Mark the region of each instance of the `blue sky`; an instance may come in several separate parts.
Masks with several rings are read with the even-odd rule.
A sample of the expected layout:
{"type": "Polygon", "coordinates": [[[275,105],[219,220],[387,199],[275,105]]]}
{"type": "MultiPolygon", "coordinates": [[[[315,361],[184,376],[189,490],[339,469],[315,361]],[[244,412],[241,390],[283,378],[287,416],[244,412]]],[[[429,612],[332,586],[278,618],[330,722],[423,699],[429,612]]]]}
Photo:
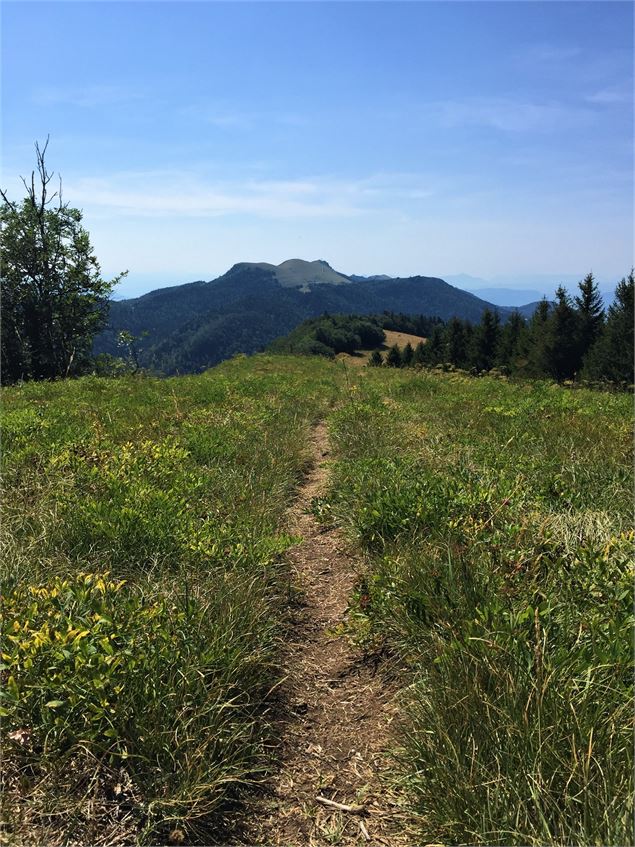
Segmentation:
{"type": "Polygon", "coordinates": [[[130,269],[120,293],[129,296],[161,285],[215,277],[238,261],[281,261],[287,258],[325,259],[342,272],[443,275],[464,273],[501,280],[593,272],[609,281],[628,273],[633,260],[633,4],[606,2],[193,2],[3,2],[2,7],[2,81],[3,187],[19,196],[18,175],[31,172],[34,140],[50,135],[49,166],[63,175],[65,199],[82,210],[105,274],[130,269]]]}

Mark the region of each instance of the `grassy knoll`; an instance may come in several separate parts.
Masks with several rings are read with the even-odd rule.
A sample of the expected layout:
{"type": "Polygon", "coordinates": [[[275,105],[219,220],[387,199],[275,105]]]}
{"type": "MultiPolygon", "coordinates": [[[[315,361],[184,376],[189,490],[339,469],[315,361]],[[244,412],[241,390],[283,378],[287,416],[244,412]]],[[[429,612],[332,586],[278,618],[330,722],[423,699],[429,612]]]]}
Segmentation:
{"type": "Polygon", "coordinates": [[[111,843],[120,838],[164,841],[175,828],[190,840],[207,843],[217,817],[242,784],[259,779],[269,759],[266,714],[268,694],[281,677],[276,648],[288,585],[281,557],[292,541],[281,528],[283,515],[306,460],[306,434],[313,420],[324,415],[335,394],[339,370],[322,359],[236,359],[201,376],[159,380],[149,378],[97,379],[31,384],[3,391],[3,585],[2,710],[4,738],[4,810],[8,837],[52,844],[61,834],[65,841],[111,843]]]}
{"type": "Polygon", "coordinates": [[[515,385],[489,378],[475,380],[457,375],[373,369],[360,381],[356,399],[333,415],[331,431],[337,458],[329,498],[315,503],[316,514],[344,524],[369,554],[369,574],[361,583],[354,618],[358,636],[393,653],[407,667],[400,774],[422,818],[422,838],[452,844],[575,844],[620,845],[633,843],[632,812],[632,552],[631,400],[628,396],[567,390],[545,383],[515,385]]]}

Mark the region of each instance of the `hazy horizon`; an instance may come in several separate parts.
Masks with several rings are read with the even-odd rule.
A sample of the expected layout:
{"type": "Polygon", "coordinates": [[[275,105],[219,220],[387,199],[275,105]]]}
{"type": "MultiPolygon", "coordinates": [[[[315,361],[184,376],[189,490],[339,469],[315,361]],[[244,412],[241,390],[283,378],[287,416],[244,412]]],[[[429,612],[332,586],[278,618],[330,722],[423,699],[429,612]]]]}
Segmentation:
{"type": "Polygon", "coordinates": [[[9,3],[2,3],[3,87],[3,185],[14,198],[22,196],[18,174],[28,175],[34,164],[33,142],[50,136],[48,165],[63,176],[65,200],[81,209],[105,276],[128,268],[129,275],[116,294],[129,297],[160,286],[216,278],[238,261],[280,262],[291,257],[323,258],[343,273],[439,276],[466,274],[518,288],[513,279],[578,278],[592,270],[601,283],[614,285],[633,265],[633,5],[627,2],[215,3],[9,3]],[[27,61],[27,55],[52,57],[43,74],[41,62],[27,61]]]}
{"type": "MultiPolygon", "coordinates": [[[[478,294],[480,290],[490,288],[505,291],[533,289],[527,300],[517,302],[519,306],[543,296],[552,297],[558,285],[563,285],[574,295],[577,290],[577,283],[582,280],[588,271],[575,274],[496,275],[488,278],[463,273],[451,274],[432,274],[423,272],[419,274],[408,274],[440,278],[458,288],[478,294]]],[[[235,264],[243,260],[239,259],[217,274],[204,273],[185,275],[180,274],[169,275],[157,273],[129,275],[114,291],[114,299],[127,299],[134,298],[161,288],[186,284],[199,281],[212,281],[223,275],[235,264]]],[[[613,292],[617,283],[626,273],[615,279],[596,276],[596,281],[603,292],[613,292]]],[[[334,269],[346,275],[356,275],[358,271],[342,269],[328,262],[334,269]]],[[[387,270],[378,269],[377,275],[400,276],[387,270]]],[[[319,258],[329,261],[321,257],[309,257],[308,262],[319,258]]]]}

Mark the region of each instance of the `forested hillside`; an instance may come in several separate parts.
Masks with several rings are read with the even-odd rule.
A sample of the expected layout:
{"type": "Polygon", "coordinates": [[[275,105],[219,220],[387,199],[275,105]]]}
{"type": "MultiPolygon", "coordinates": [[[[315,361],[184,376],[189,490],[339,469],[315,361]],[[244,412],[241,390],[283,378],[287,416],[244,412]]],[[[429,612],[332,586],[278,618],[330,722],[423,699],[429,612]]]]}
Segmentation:
{"type": "Polygon", "coordinates": [[[447,322],[422,315],[412,316],[387,312],[376,316],[327,315],[304,322],[288,335],[273,342],[269,348],[272,352],[333,356],[339,353],[356,354],[361,350],[373,351],[368,362],[374,366],[459,369],[475,374],[494,372],[530,379],[550,378],[559,382],[574,381],[623,389],[634,384],[633,357],[634,335],[633,318],[635,281],[632,272],[617,285],[613,303],[605,314],[601,295],[591,273],[579,283],[578,292],[573,298],[562,286],[553,305],[543,299],[529,322],[516,312],[503,324],[496,312],[485,309],[478,324],[454,318],[447,322]],[[387,349],[385,330],[412,333],[413,338],[404,344],[393,344],[387,349]]]}
{"type": "MultiPolygon", "coordinates": [[[[262,349],[277,337],[285,335],[304,320],[327,312],[334,314],[377,314],[386,310],[448,319],[455,316],[478,323],[485,308],[495,307],[436,278],[420,277],[350,281],[343,277],[335,284],[312,282],[315,274],[314,263],[295,262],[292,286],[287,273],[282,284],[276,276],[276,266],[243,263],[235,266],[225,275],[210,283],[200,282],[155,291],[136,299],[111,303],[108,326],[95,342],[95,352],[121,355],[118,338],[120,332],[125,331],[137,337],[141,364],[169,374],[200,371],[238,352],[252,353],[262,349]],[[308,266],[306,277],[302,276],[304,266],[308,266]]],[[[498,309],[503,320],[512,313],[510,309],[498,309]]],[[[527,306],[530,314],[535,306],[527,306]]]]}

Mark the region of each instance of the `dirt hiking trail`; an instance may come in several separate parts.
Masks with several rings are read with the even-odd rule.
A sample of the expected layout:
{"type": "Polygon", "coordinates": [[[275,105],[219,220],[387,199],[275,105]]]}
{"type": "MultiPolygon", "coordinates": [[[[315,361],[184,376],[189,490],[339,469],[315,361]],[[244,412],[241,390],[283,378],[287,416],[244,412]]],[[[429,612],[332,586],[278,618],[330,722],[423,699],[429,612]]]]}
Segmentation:
{"type": "Polygon", "coordinates": [[[344,621],[351,595],[362,566],[338,529],[321,526],[309,512],[312,499],[325,492],[328,476],[329,445],[326,424],[319,423],[311,434],[311,467],[288,514],[288,529],[304,540],[288,553],[292,580],[301,596],[295,604],[283,658],[287,675],[281,694],[284,705],[279,728],[281,739],[280,768],[249,811],[248,843],[292,847],[326,845],[381,844],[393,847],[413,843],[409,819],[383,781],[391,766],[385,752],[391,745],[391,725],[396,713],[394,702],[395,686],[388,684],[375,664],[336,630],[344,621]]]}

